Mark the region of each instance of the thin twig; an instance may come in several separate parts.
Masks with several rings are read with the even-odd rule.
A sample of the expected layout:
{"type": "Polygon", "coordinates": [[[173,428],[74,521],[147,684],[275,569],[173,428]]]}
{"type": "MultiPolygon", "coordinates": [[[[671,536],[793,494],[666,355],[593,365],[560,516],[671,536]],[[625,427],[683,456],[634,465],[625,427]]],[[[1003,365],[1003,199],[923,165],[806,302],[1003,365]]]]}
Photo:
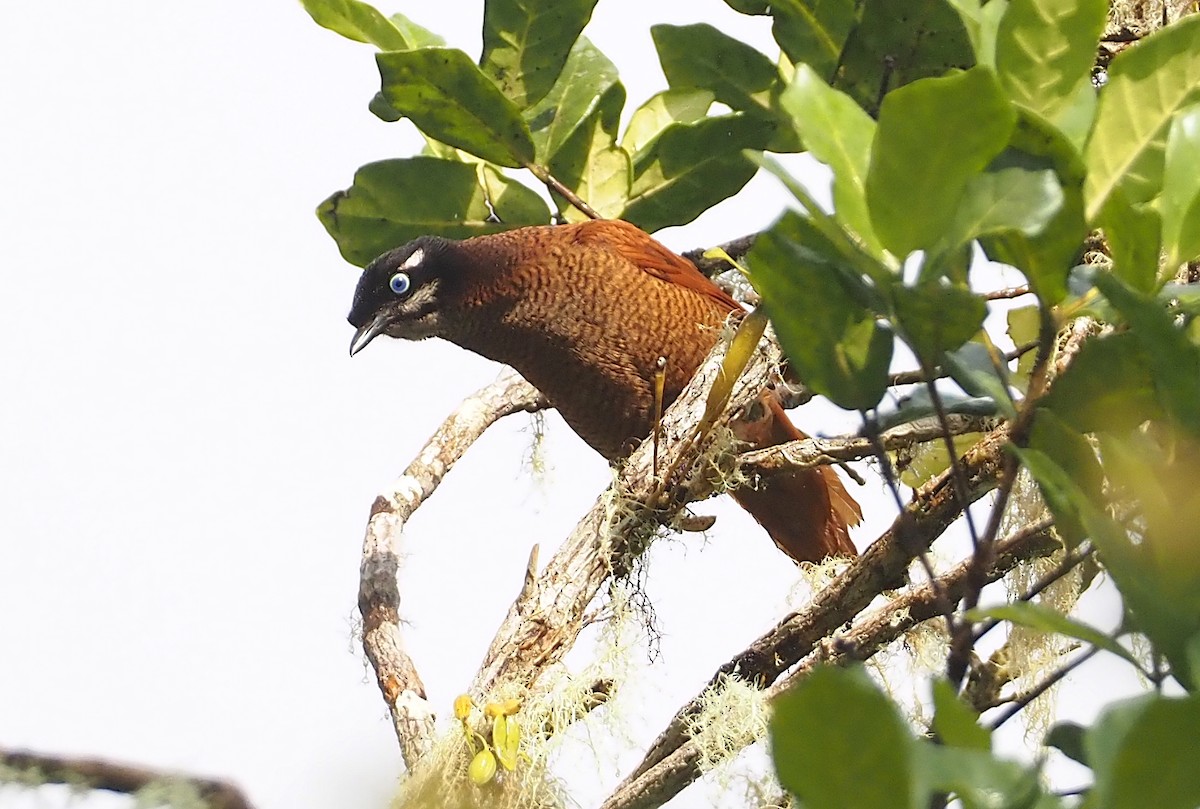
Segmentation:
{"type": "Polygon", "coordinates": [[[155,784],[181,784],[190,788],[212,809],[251,809],[251,805],[239,788],[228,782],[92,758],[74,758],[23,751],[0,750],[0,769],[5,769],[14,774],[27,773],[36,780],[36,784],[60,784],[131,795],[155,784]]]}
{"type": "Polygon", "coordinates": [[[1016,699],[1011,706],[989,724],[989,729],[993,732],[1013,717],[1072,671],[1092,657],[1099,651],[1099,647],[1091,646],[1088,650],[1058,669],[1031,689],[1016,699]]]}
{"type": "Polygon", "coordinates": [[[1001,289],[988,292],[983,294],[984,299],[991,300],[1012,299],[1032,293],[1027,284],[1014,287],[1001,289]]]}
{"type": "MultiPolygon", "coordinates": [[[[1060,579],[1093,554],[1095,549],[1090,545],[1084,545],[1068,551],[1055,568],[1043,576],[1025,593],[1016,600],[1024,602],[1029,602],[1052,584],[1060,579]]],[[[990,619],[978,627],[974,634],[973,643],[977,643],[994,628],[1003,622],[997,619],[990,619]]],[[[1054,523],[1051,518],[1047,518],[1028,528],[1034,530],[1042,526],[1048,527],[1054,523]]]]}
{"type": "MultiPolygon", "coordinates": [[[[889,387],[900,385],[925,383],[931,380],[922,370],[912,370],[895,373],[889,376],[889,387]]],[[[1036,349],[1039,345],[1038,341],[1031,341],[1018,346],[1014,349],[1003,354],[1004,362],[1010,362],[1020,358],[1030,351],[1036,349]]],[[[948,377],[950,373],[942,366],[933,366],[933,380],[948,377]]]]}
{"type": "Polygon", "coordinates": [[[532,173],[551,190],[561,196],[585,215],[594,220],[604,218],[573,191],[552,175],[547,168],[535,163],[530,163],[525,166],[532,173]]]}

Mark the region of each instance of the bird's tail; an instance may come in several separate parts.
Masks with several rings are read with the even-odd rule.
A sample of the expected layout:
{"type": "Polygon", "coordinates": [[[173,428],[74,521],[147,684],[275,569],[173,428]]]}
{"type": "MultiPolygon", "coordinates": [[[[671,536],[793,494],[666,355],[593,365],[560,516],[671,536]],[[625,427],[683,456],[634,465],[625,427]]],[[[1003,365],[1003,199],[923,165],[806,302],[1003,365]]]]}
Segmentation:
{"type": "MultiPolygon", "coordinates": [[[[784,471],[763,477],[754,484],[733,492],[734,499],[763,526],[779,548],[796,562],[819,562],[829,556],[854,556],[857,552],[849,536],[849,527],[860,523],[862,515],[860,506],[845,488],[836,471],[828,465],[815,468],[784,471]]],[[[760,401],[763,406],[753,418],[734,424],[734,430],[738,438],[760,448],[808,437],[791,423],[779,402],[766,391],[760,401]]]]}

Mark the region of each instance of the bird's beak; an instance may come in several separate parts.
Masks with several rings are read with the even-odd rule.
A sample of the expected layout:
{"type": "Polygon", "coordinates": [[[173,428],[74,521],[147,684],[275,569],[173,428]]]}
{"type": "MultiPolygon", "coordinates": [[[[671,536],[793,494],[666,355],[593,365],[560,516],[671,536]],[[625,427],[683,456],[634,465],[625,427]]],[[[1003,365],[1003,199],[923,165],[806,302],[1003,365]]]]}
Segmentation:
{"type": "Polygon", "coordinates": [[[358,328],[353,337],[350,346],[349,352],[352,357],[364,348],[377,336],[383,333],[390,321],[390,317],[385,313],[381,312],[370,322],[358,328]]]}

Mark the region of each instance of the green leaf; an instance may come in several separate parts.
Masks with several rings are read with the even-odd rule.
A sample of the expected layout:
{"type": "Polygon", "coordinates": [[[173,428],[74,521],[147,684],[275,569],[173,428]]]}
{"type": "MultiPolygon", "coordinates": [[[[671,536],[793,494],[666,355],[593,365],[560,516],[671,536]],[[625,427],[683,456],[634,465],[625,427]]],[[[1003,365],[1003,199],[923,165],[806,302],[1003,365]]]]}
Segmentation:
{"type": "Polygon", "coordinates": [[[896,321],[905,340],[918,356],[937,363],[943,353],[959,347],[978,332],[986,315],[986,304],[983,298],[967,289],[934,281],[913,287],[897,285],[892,290],[896,321]]]}
{"type": "MultiPolygon", "coordinates": [[[[523,113],[531,131],[539,164],[550,165],[556,174],[564,167],[551,165],[571,140],[581,138],[590,142],[594,120],[598,115],[603,130],[614,136],[625,98],[625,91],[619,80],[616,66],[586,39],[581,37],[575,44],[553,88],[535,105],[523,113]]],[[[563,177],[558,177],[565,183],[571,183],[563,177]]]]}
{"type": "MultiPolygon", "coordinates": [[[[631,188],[632,168],[630,156],[622,147],[612,144],[612,137],[600,128],[599,122],[596,122],[591,143],[586,153],[581,172],[569,175],[572,181],[569,186],[603,218],[618,218],[628,203],[631,188]]],[[[589,217],[565,202],[559,209],[568,221],[581,221],[589,217]]],[[[567,174],[558,175],[560,180],[567,174]]]]}
{"type": "Polygon", "coordinates": [[[405,50],[414,47],[413,43],[387,18],[372,6],[359,0],[301,0],[305,9],[318,24],[351,40],[373,44],[383,51],[405,50]]]}
{"type": "Polygon", "coordinates": [[[556,0],[552,3],[535,0],[490,0],[484,4],[483,51],[480,64],[482,70],[518,108],[524,109],[541,100],[557,81],[572,48],[590,18],[597,0],[556,0]]]}
{"type": "Polygon", "coordinates": [[[741,13],[749,15],[767,15],[770,7],[768,0],[725,0],[728,6],[741,13]]]}
{"type": "Polygon", "coordinates": [[[676,123],[668,126],[654,142],[639,155],[634,167],[634,180],[629,203],[621,217],[650,232],[669,226],[687,223],[718,202],[737,193],[754,175],[756,168],[742,153],[743,149],[763,148],[770,130],[760,121],[734,115],[705,118],[694,123],[676,123]]]}
{"type": "Polygon", "coordinates": [[[985,751],[991,750],[991,737],[989,732],[978,724],[979,714],[960,699],[954,688],[945,680],[940,678],[933,681],[933,699],[935,711],[933,727],[943,743],[949,746],[985,751]]]}
{"type": "Polygon", "coordinates": [[[1041,632],[1058,634],[1082,641],[1114,654],[1140,669],[1140,664],[1134,655],[1119,644],[1116,640],[1095,628],[1071,619],[1053,609],[1038,603],[1018,602],[996,607],[973,610],[967,613],[966,620],[977,621],[988,619],[1004,621],[1041,632]]]}
{"type": "Polygon", "coordinates": [[[941,253],[958,248],[979,237],[1014,232],[1029,238],[1039,236],[1063,207],[1064,195],[1055,172],[1049,169],[1033,170],[1015,166],[986,171],[970,177],[937,251],[941,253]]]}
{"type": "Polygon", "coordinates": [[[881,109],[866,186],[867,199],[874,228],[885,246],[899,256],[935,245],[950,225],[970,178],[983,170],[1008,142],[1017,115],[1002,94],[992,71],[978,66],[962,74],[917,82],[888,94],[881,109]],[[988,126],[979,126],[978,121],[989,121],[988,126]]]}
{"type": "Polygon", "coordinates": [[[1182,699],[1146,695],[1109,707],[1085,736],[1085,749],[1095,777],[1094,793],[1089,804],[1097,809],[1192,809],[1200,804],[1200,768],[1194,767],[1194,752],[1200,748],[1200,699],[1194,696],[1182,699]]]}
{"type": "Polygon", "coordinates": [[[799,64],[792,82],[780,97],[780,106],[790,116],[798,134],[813,156],[830,167],[834,174],[833,191],[835,218],[858,237],[873,255],[882,257],[883,249],[871,224],[866,198],[865,185],[870,158],[871,144],[875,134],[875,123],[850,97],[831,88],[807,65],[799,64]]]}
{"type": "MultiPolygon", "coordinates": [[[[1029,449],[1042,452],[1070,477],[1075,488],[1092,503],[1101,507],[1104,503],[1102,492],[1104,477],[1094,447],[1083,434],[1073,429],[1048,408],[1037,408],[1029,440],[1029,449]]],[[[1077,508],[1063,509],[1056,526],[1071,548],[1077,545],[1086,537],[1086,531],[1079,518],[1077,508]]]]}
{"type": "Polygon", "coordinates": [[[967,394],[976,397],[986,397],[995,402],[997,409],[1009,418],[1016,418],[1016,409],[1008,385],[1007,379],[997,369],[997,365],[1004,367],[1003,358],[993,359],[988,347],[976,342],[967,342],[958,348],[945,354],[942,359],[951,377],[967,394]]]}
{"type": "MultiPolygon", "coordinates": [[[[927,388],[921,387],[900,399],[896,404],[895,409],[888,409],[888,405],[879,408],[878,424],[882,431],[898,425],[937,415],[938,410],[934,405],[927,388]]],[[[996,400],[991,397],[965,396],[951,391],[939,392],[939,397],[943,412],[950,414],[961,414],[975,416],[995,416],[998,411],[996,400]]],[[[966,446],[966,442],[957,446],[966,446]]]]}
{"type": "Polygon", "coordinates": [[[1144,291],[1151,291],[1156,284],[1160,257],[1161,219],[1157,211],[1149,204],[1136,205],[1129,203],[1124,188],[1118,187],[1110,196],[1096,223],[1103,229],[1112,259],[1114,272],[1135,288],[1144,291]]]}
{"type": "Polygon", "coordinates": [[[1200,171],[1196,171],[1200,163],[1200,105],[1194,105],[1175,116],[1170,126],[1166,147],[1163,191],[1160,203],[1162,219],[1162,245],[1167,254],[1166,267],[1171,268],[1200,256],[1200,171]]]}
{"type": "Polygon", "coordinates": [[[914,741],[907,725],[894,706],[860,669],[821,668],[776,701],[771,727],[772,748],[778,775],[783,786],[801,799],[807,809],[845,809],[849,795],[856,809],[899,809],[915,806],[915,791],[911,771],[914,741]]]}
{"type": "Polygon", "coordinates": [[[832,79],[845,44],[859,17],[857,3],[852,0],[778,0],[770,4],[770,12],[774,19],[772,32],[777,43],[793,64],[804,64],[825,80],[832,79]]]}
{"type": "Polygon", "coordinates": [[[395,13],[388,18],[394,26],[399,29],[412,48],[433,47],[441,47],[447,45],[444,37],[414,22],[401,13],[395,13]]]}
{"type": "MultiPolygon", "coordinates": [[[[1041,317],[1037,304],[1010,309],[1006,315],[1007,333],[1014,345],[1019,347],[1038,340],[1041,327],[1041,317]]],[[[1023,392],[1027,389],[1029,379],[1036,360],[1036,351],[1027,351],[1018,359],[1013,384],[1023,392]]]]}
{"type": "MultiPolygon", "coordinates": [[[[851,95],[868,113],[877,111],[883,94],[923,78],[941,76],[953,68],[969,68],[974,61],[970,42],[959,16],[944,0],[861,0],[861,20],[847,40],[833,86],[851,95]]],[[[944,137],[930,143],[942,143],[944,137]]]]}
{"type": "Polygon", "coordinates": [[[1056,175],[1062,202],[1056,214],[1034,236],[1013,229],[983,237],[981,243],[989,257],[1015,267],[1023,272],[1039,298],[1049,303],[1057,302],[1067,294],[1066,282],[1070,267],[1075,264],[1088,229],[1083,217],[1082,186],[1085,170],[1080,156],[1072,143],[1059,129],[1032,112],[1021,111],[1008,149],[998,160],[1021,166],[1031,171],[1053,169],[1056,175]]]}
{"type": "Polygon", "coordinates": [[[1154,298],[1132,290],[1112,275],[1102,273],[1097,276],[1096,285],[1130,325],[1132,334],[1139,342],[1153,379],[1158,402],[1175,422],[1194,437],[1200,438],[1200,348],[1193,344],[1171,314],[1154,298]]]}
{"type": "Polygon", "coordinates": [[[1128,333],[1119,333],[1086,341],[1076,358],[1056,381],[1041,404],[1081,433],[1100,431],[1124,432],[1135,428],[1147,420],[1159,417],[1161,413],[1150,372],[1150,361],[1134,336],[1128,333]]]}
{"type": "Polygon", "coordinates": [[[790,212],[757,239],[747,259],[755,288],[759,291],[782,344],[799,376],[812,388],[846,409],[867,409],[876,406],[886,389],[888,368],[892,352],[892,335],[860,301],[864,293],[853,286],[863,284],[830,241],[807,219],[790,212]]]}
{"type": "Polygon", "coordinates": [[[1012,100],[1051,121],[1074,101],[1081,86],[1091,87],[1091,72],[1099,39],[1107,18],[1108,0],[1010,0],[1007,10],[1000,22],[996,45],[996,70],[1001,83],[1012,100]]]}
{"type": "Polygon", "coordinates": [[[510,179],[490,181],[492,197],[481,183],[475,165],[427,156],[370,163],[357,170],[352,187],[334,194],[318,206],[318,217],[337,244],[345,260],[362,267],[385,251],[428,233],[452,238],[465,238],[532,224],[547,224],[550,213],[537,193],[510,179]]]}
{"type": "Polygon", "coordinates": [[[1161,188],[1166,136],[1173,114],[1200,96],[1200,16],[1192,15],[1152,34],[1114,57],[1108,72],[1108,82],[1101,92],[1095,125],[1085,155],[1089,171],[1084,188],[1087,221],[1095,222],[1114,191],[1122,188],[1130,205],[1145,202],[1158,194],[1161,188]]]}
{"type": "Polygon", "coordinates": [[[383,97],[394,109],[410,119],[427,135],[493,163],[516,168],[534,160],[534,147],[528,127],[516,108],[461,50],[446,48],[423,48],[410,51],[380,53],[375,56],[381,74],[383,97]]]}
{"type": "Polygon", "coordinates": [[[779,70],[770,59],[749,45],[707,24],[676,26],[662,24],[651,27],[651,32],[667,82],[672,89],[703,89],[711,91],[717,100],[736,110],[770,117],[772,92],[778,92],[780,81],[779,70]]]}
{"type": "Polygon", "coordinates": [[[1077,723],[1063,721],[1055,724],[1047,734],[1044,740],[1044,746],[1056,748],[1066,756],[1083,765],[1088,767],[1088,762],[1083,743],[1085,728],[1077,723]]]}
{"type": "Polygon", "coordinates": [[[996,42],[1000,24],[1008,7],[1007,0],[997,0],[981,5],[981,0],[947,0],[947,4],[957,12],[969,38],[977,63],[995,68],[996,64],[996,42]]]}
{"type": "Polygon", "coordinates": [[[1041,794],[1037,774],[1016,763],[1000,760],[983,751],[941,746],[922,741],[916,745],[915,767],[925,794],[940,793],[954,793],[966,807],[1044,807],[1048,805],[1037,802],[1041,794]]]}
{"type": "Polygon", "coordinates": [[[633,113],[622,137],[621,144],[631,154],[636,155],[647,147],[672,123],[691,123],[704,118],[715,98],[711,91],[700,89],[675,89],[661,92],[653,96],[645,102],[633,113]]]}

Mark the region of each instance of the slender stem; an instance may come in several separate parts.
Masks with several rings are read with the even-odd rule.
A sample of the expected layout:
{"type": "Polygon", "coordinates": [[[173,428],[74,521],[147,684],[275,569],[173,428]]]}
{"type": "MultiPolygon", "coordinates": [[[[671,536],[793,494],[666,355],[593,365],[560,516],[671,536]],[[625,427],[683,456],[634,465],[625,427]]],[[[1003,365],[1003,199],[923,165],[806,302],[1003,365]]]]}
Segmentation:
{"type": "Polygon", "coordinates": [[[1009,720],[1071,672],[1096,654],[1100,649],[1093,646],[1070,662],[1061,667],[1019,698],[1007,709],[991,723],[990,728],[993,732],[1009,720]]]}
{"type": "Polygon", "coordinates": [[[542,182],[554,192],[560,195],[576,208],[591,219],[602,219],[603,217],[574,192],[551,174],[547,168],[535,163],[530,163],[525,166],[542,182]]]}

